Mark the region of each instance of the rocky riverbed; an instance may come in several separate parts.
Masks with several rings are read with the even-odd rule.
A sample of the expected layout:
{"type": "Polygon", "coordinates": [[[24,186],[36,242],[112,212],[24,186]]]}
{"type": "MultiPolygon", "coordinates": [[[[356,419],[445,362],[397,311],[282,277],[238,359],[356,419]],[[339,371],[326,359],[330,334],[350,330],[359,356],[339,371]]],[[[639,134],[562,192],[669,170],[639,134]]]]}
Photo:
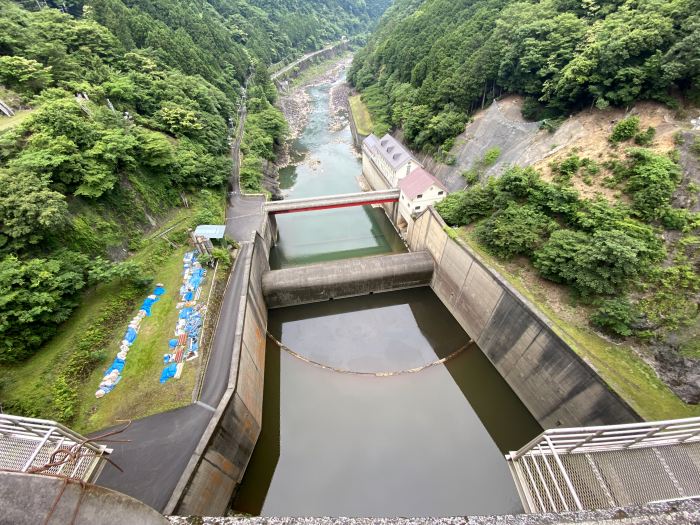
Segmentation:
{"type": "Polygon", "coordinates": [[[352,61],[352,56],[343,56],[336,61],[330,63],[327,69],[319,75],[293,87],[289,93],[280,96],[278,104],[288,122],[290,133],[287,141],[279,153],[276,163],[278,168],[300,163],[304,159],[292,159],[289,152],[291,144],[298,137],[308,123],[309,115],[311,111],[308,88],[316,85],[329,84],[336,84],[331,88],[330,105],[331,122],[329,131],[337,131],[347,124],[349,107],[348,96],[351,88],[345,82],[337,83],[344,74],[352,61]]]}

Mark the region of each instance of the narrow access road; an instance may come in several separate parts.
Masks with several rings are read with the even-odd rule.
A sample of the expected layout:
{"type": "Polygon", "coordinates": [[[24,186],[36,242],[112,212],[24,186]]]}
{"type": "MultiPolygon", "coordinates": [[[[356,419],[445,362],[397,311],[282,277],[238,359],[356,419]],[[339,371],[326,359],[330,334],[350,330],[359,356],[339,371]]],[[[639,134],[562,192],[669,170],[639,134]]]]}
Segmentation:
{"type": "MultiPolygon", "coordinates": [[[[170,498],[228,385],[240,302],[244,289],[246,261],[252,248],[252,234],[262,226],[264,196],[244,196],[240,190],[240,145],[243,135],[246,113],[244,96],[239,113],[238,131],[232,145],[233,168],[230,181],[230,190],[226,213],[226,234],[241,243],[242,247],[227,283],[223,298],[216,331],[213,336],[209,359],[199,399],[194,404],[134,421],[126,431],[113,438],[127,442],[109,444],[114,450],[110,457],[124,472],[107,463],[95,483],[127,494],[162,512],[170,498]]],[[[104,430],[93,435],[104,434],[104,430]]]]}
{"type": "Polygon", "coordinates": [[[236,135],[231,146],[233,165],[229,186],[229,196],[226,214],[226,227],[225,234],[240,243],[251,241],[252,232],[260,230],[263,218],[263,205],[266,198],[262,195],[243,195],[240,184],[240,146],[244,135],[247,112],[244,97],[239,114],[239,118],[236,135]]]}
{"type": "Polygon", "coordinates": [[[213,337],[209,360],[199,401],[191,405],[134,421],[127,430],[113,438],[129,442],[109,444],[114,449],[109,458],[121,468],[123,473],[108,463],[97,480],[96,484],[119,491],[142,501],[160,512],[164,509],[201,438],[228,385],[236,325],[243,288],[246,260],[253,245],[247,243],[242,247],[236,264],[229,277],[226,291],[223,298],[217,330],[213,337]]]}
{"type": "Polygon", "coordinates": [[[300,58],[284,67],[270,76],[271,80],[274,81],[301,63],[318,55],[322,53],[333,49],[344,42],[336,42],[336,43],[319,50],[312,52],[306,54],[300,58]]]}

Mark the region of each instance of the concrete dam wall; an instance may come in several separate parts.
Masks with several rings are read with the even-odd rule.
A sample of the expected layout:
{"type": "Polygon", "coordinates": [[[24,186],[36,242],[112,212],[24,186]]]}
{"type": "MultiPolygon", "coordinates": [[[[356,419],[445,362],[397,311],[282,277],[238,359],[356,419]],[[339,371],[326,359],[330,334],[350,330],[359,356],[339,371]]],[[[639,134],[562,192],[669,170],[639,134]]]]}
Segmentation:
{"type": "Polygon", "coordinates": [[[482,263],[469,248],[449,238],[445,230],[445,223],[433,208],[429,208],[409,227],[408,242],[412,250],[427,250],[436,262],[436,269],[430,286],[465,330],[471,336],[541,425],[545,428],[623,423],[642,420],[634,410],[607,385],[600,377],[552,328],[547,319],[495,272],[482,263]]]}
{"type": "Polygon", "coordinates": [[[433,276],[434,262],[429,253],[424,251],[409,253],[369,257],[329,262],[266,272],[262,278],[262,288],[266,303],[269,308],[277,308],[327,300],[429,285],[433,276]]]}
{"type": "Polygon", "coordinates": [[[246,260],[238,260],[235,264],[245,264],[246,281],[238,319],[222,319],[221,322],[231,322],[236,324],[232,361],[229,382],[226,392],[216,408],[215,413],[190,462],[166,508],[166,512],[181,515],[225,515],[231,496],[244,474],[261,430],[267,321],[267,309],[262,292],[262,275],[269,267],[270,227],[265,227],[263,236],[256,234],[246,260]]]}

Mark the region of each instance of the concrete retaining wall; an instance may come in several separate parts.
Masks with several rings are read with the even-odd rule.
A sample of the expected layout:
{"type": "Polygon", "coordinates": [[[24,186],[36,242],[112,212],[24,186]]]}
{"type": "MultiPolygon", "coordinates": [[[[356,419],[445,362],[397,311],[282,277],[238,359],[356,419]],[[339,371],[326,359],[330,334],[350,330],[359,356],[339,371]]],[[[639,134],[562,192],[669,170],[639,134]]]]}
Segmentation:
{"type": "Polygon", "coordinates": [[[426,252],[410,253],[369,257],[330,262],[266,272],[263,276],[262,288],[266,303],[270,309],[308,303],[325,301],[337,298],[348,297],[428,285],[431,281],[434,265],[432,257],[426,252]]]}
{"type": "Polygon", "coordinates": [[[253,451],[261,429],[267,320],[267,309],[262,292],[262,274],[269,269],[270,228],[267,224],[262,235],[256,233],[251,249],[247,251],[245,274],[247,282],[244,287],[238,319],[227,322],[237,322],[229,385],[195,453],[193,462],[181,481],[184,487],[179,486],[165,511],[181,515],[224,515],[236,486],[240,483],[253,451]]]}
{"type": "MultiPolygon", "coordinates": [[[[372,190],[379,191],[393,188],[389,182],[381,173],[378,168],[372,160],[369,155],[363,153],[362,158],[362,165],[363,175],[365,179],[369,184],[372,190]]],[[[396,203],[387,203],[381,204],[387,216],[395,227],[397,227],[399,203],[395,202],[396,203]]]]}
{"type": "Polygon", "coordinates": [[[431,286],[433,290],[465,330],[472,337],[538,421],[544,428],[622,423],[641,420],[634,410],[607,386],[598,374],[553,331],[548,320],[493,270],[489,268],[467,247],[451,239],[444,230],[445,224],[434,209],[430,208],[409,227],[408,242],[412,250],[427,250],[437,263],[431,286]]]}
{"type": "Polygon", "coordinates": [[[354,144],[357,149],[360,150],[362,149],[362,144],[364,140],[369,135],[365,135],[358,132],[356,123],[354,117],[354,115],[351,109],[348,110],[349,119],[349,123],[353,139],[354,144]]]}

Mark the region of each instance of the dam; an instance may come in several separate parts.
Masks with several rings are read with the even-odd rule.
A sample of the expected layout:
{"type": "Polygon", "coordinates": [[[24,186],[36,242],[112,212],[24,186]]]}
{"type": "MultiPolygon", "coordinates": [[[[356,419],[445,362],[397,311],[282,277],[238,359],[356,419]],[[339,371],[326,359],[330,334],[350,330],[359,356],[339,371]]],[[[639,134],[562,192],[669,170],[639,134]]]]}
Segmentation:
{"type": "MultiPolygon", "coordinates": [[[[394,195],[355,195],[369,186],[360,179],[362,168],[347,125],[330,129],[329,83],[309,87],[311,106],[309,122],[292,149],[293,164],[283,170],[281,186],[290,200],[262,205],[271,207],[258,228],[243,242],[225,299],[234,315],[221,319],[212,345],[219,350],[216,363],[207,369],[206,394],[168,420],[174,427],[193,421],[201,430],[186,443],[166,487],[111,470],[103,475],[106,485],[143,498],[167,514],[211,516],[239,513],[269,517],[296,516],[431,516],[512,514],[538,507],[524,493],[544,485],[521,477],[516,486],[513,468],[523,475],[541,460],[525,446],[537,446],[543,429],[635,422],[641,419],[550,326],[548,320],[464,246],[454,240],[434,208],[427,207],[397,234],[394,195]],[[516,467],[506,456],[519,459],[516,467]]],[[[138,422],[131,433],[140,438],[136,446],[121,447],[119,459],[131,462],[152,456],[160,438],[138,422]]]]}
{"type": "MultiPolygon", "coordinates": [[[[261,434],[231,507],[234,511],[266,516],[436,516],[513,513],[523,511],[503,454],[537,436],[543,429],[429,287],[435,263],[427,251],[409,253],[381,207],[368,206],[275,214],[275,240],[270,250],[270,271],[262,274],[262,292],[268,313],[261,434]]],[[[322,196],[358,192],[361,167],[348,127],[329,133],[329,85],[310,87],[312,111],[308,124],[294,146],[306,161],[283,172],[282,187],[289,199],[324,203],[322,196]]],[[[269,203],[270,211],[299,207],[281,201],[269,203]]]]}

